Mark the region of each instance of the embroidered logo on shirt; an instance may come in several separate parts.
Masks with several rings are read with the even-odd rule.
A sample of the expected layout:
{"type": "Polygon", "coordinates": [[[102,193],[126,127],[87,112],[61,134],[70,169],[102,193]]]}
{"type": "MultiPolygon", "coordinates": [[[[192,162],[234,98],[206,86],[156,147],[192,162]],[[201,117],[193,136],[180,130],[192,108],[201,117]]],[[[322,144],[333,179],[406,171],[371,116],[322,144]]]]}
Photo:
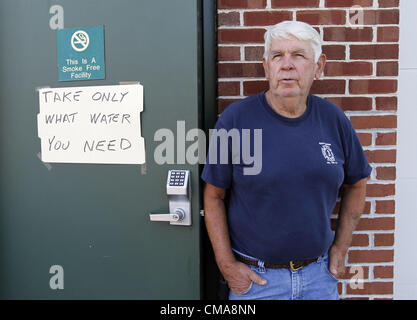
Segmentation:
{"type": "Polygon", "coordinates": [[[332,144],[321,142],[318,143],[321,145],[321,149],[323,157],[324,157],[327,162],[327,164],[337,164],[337,161],[335,161],[335,158],[332,150],[330,146],[332,144]]]}

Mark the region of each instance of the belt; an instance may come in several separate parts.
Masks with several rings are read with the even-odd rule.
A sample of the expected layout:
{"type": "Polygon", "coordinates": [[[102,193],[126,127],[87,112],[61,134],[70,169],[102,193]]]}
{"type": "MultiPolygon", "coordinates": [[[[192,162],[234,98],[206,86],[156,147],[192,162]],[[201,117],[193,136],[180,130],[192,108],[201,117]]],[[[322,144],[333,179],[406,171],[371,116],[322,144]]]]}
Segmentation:
{"type": "MultiPolygon", "coordinates": [[[[308,265],[313,262],[317,261],[318,257],[313,259],[305,260],[297,260],[291,261],[287,263],[281,264],[273,264],[265,262],[264,265],[265,268],[288,268],[292,270],[292,271],[296,271],[308,265]]],[[[236,259],[239,261],[252,266],[258,267],[258,260],[254,260],[243,256],[235,252],[234,252],[236,259]]]]}

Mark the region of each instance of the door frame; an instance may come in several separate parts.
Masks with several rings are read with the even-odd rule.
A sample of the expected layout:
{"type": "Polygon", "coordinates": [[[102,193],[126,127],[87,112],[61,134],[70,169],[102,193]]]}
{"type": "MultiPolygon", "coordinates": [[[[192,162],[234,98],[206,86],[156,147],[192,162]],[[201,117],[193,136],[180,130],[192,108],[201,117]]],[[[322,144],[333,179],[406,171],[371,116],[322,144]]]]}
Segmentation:
{"type": "MultiPolygon", "coordinates": [[[[202,100],[200,112],[200,121],[207,138],[209,129],[213,128],[217,119],[217,1],[212,0],[208,1],[200,0],[202,18],[201,23],[202,56],[201,77],[201,90],[202,100]]],[[[200,220],[201,235],[200,250],[201,272],[201,299],[205,299],[216,300],[220,298],[218,294],[220,274],[215,261],[214,255],[210,241],[208,237],[204,222],[204,216],[200,220]]],[[[200,208],[202,211],[204,206],[203,199],[204,182],[200,179],[200,208]]],[[[200,165],[199,170],[201,176],[204,165],[200,165]]]]}

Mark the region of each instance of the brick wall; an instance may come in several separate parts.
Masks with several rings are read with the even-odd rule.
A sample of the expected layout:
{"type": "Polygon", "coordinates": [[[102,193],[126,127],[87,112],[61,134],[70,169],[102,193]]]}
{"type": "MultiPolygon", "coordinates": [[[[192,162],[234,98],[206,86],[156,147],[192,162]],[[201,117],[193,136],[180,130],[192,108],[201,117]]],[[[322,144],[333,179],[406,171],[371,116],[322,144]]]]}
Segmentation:
{"type": "MultiPolygon", "coordinates": [[[[285,20],[299,20],[310,23],[319,31],[324,41],[323,51],[327,56],[328,61],[323,77],[312,85],[312,93],[333,101],[343,109],[355,127],[373,169],[367,190],[366,206],[354,236],[352,246],[348,252],[346,263],[352,273],[344,275],[339,284],[339,290],[343,299],[393,299],[393,277],[395,205],[397,102],[399,19],[399,0],[218,0],[218,112],[220,113],[232,102],[257,93],[267,88],[261,61],[263,53],[263,36],[266,26],[285,20]],[[350,24],[359,12],[351,8],[355,5],[360,5],[363,10],[363,28],[353,29],[350,24]],[[363,272],[363,283],[351,280],[353,275],[359,276],[363,272]]],[[[337,217],[337,205],[332,220],[337,217]]]]}

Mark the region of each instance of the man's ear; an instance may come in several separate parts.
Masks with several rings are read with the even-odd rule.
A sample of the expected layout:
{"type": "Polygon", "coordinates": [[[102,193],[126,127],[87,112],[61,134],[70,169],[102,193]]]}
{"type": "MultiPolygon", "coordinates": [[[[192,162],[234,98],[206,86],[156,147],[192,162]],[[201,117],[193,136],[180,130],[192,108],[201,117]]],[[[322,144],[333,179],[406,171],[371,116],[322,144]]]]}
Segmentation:
{"type": "Polygon", "coordinates": [[[323,73],[326,62],[326,56],[325,54],[321,54],[316,64],[316,70],[314,75],[315,77],[315,79],[319,79],[322,74],[323,73]]]}
{"type": "Polygon", "coordinates": [[[264,70],[266,79],[269,80],[269,71],[268,64],[265,58],[263,56],[262,61],[264,70]]]}

